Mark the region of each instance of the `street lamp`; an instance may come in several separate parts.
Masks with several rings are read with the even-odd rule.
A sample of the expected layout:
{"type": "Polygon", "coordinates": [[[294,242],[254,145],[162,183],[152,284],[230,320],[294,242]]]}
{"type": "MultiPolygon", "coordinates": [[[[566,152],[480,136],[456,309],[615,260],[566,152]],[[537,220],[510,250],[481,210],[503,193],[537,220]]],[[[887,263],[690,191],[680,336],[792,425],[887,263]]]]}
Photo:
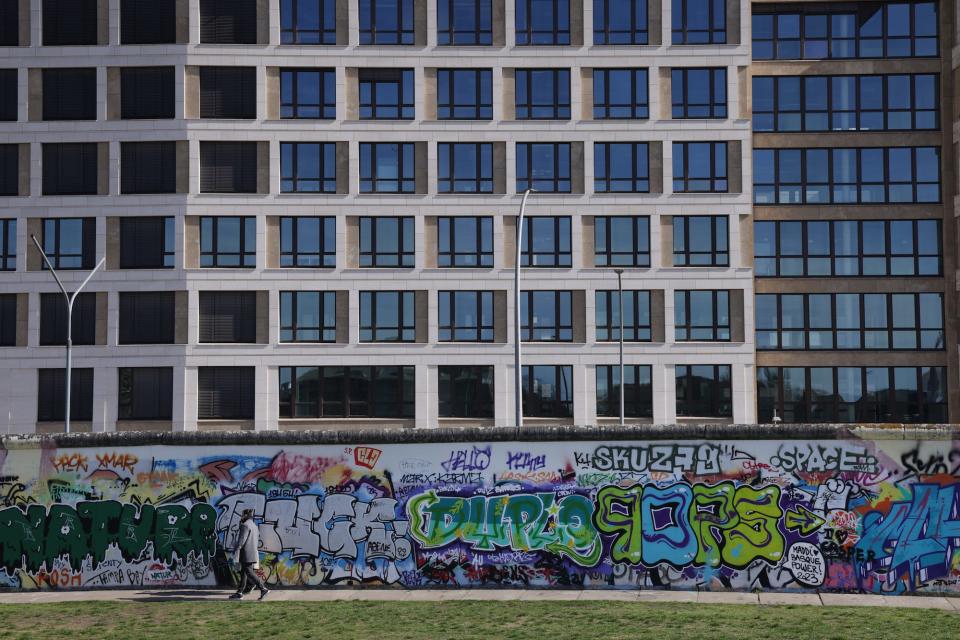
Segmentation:
{"type": "Polygon", "coordinates": [[[78,295],[104,263],[105,259],[102,258],[79,286],[72,294],[68,294],[61,280],[35,236],[31,234],[31,239],[42,257],[45,264],[65,297],[67,306],[66,335],[65,393],[65,432],[70,433],[71,386],[72,348],[72,312],[74,301],[78,295]]]}
{"type": "Polygon", "coordinates": [[[620,382],[619,405],[619,420],[620,426],[625,426],[625,389],[624,366],[624,334],[623,315],[624,317],[622,278],[623,269],[614,269],[618,279],[619,339],[619,374],[620,382]]]}
{"type": "Polygon", "coordinates": [[[521,355],[521,314],[520,277],[522,246],[522,235],[525,207],[528,195],[535,191],[528,187],[523,193],[519,211],[516,236],[516,255],[514,275],[515,295],[514,333],[515,341],[515,417],[516,427],[518,431],[522,425],[522,378],[521,355]]]}

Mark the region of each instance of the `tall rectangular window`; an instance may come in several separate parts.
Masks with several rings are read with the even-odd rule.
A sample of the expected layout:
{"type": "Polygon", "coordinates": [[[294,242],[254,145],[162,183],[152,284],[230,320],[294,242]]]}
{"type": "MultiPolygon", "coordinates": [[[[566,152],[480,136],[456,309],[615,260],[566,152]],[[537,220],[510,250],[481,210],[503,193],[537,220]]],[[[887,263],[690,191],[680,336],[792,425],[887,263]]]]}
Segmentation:
{"type": "Polygon", "coordinates": [[[42,70],[42,99],[43,120],[96,120],[97,97],[96,68],[47,68],[42,70]]]}
{"type": "Polygon", "coordinates": [[[446,143],[440,142],[438,146],[438,193],[493,193],[493,143],[446,143]]]}
{"type": "Polygon", "coordinates": [[[0,347],[16,346],[17,338],[17,294],[0,294],[0,347]]]}
{"type": "Polygon", "coordinates": [[[516,147],[516,160],[517,192],[521,193],[529,188],[540,192],[567,193],[572,192],[571,167],[571,152],[570,143],[529,143],[517,142],[516,147]]]}
{"type": "Polygon", "coordinates": [[[164,141],[162,142],[121,142],[121,194],[156,194],[176,192],[176,141],[164,141]]]}
{"type": "Polygon", "coordinates": [[[280,32],[281,44],[290,44],[313,45],[319,44],[328,45],[336,44],[336,0],[280,0],[280,32]]]}
{"type": "Polygon", "coordinates": [[[416,189],[415,170],[415,143],[360,143],[360,193],[414,193],[416,189]]]}
{"type": "Polygon", "coordinates": [[[648,72],[646,68],[601,68],[593,70],[593,119],[649,119],[648,72]]]}
{"type": "Polygon", "coordinates": [[[200,0],[200,43],[205,44],[257,44],[257,0],[200,0]]]}
{"type": "Polygon", "coordinates": [[[222,142],[200,141],[200,192],[205,193],[257,193],[257,142],[222,142]]]}
{"type": "Polygon", "coordinates": [[[377,217],[360,217],[360,255],[359,266],[364,267],[413,267],[415,263],[415,218],[411,217],[377,216],[377,217]]]}
{"type": "Polygon", "coordinates": [[[333,366],[309,367],[279,367],[279,417],[284,418],[321,418],[336,417],[359,418],[400,418],[409,419],[415,417],[415,366],[388,366],[354,367],[333,366]]]}
{"type": "Polygon", "coordinates": [[[119,345],[135,344],[175,344],[176,294],[172,291],[138,291],[136,292],[120,292],[119,297],[119,345]]]}
{"type": "Polygon", "coordinates": [[[120,71],[121,97],[121,119],[171,119],[175,117],[175,67],[122,67],[120,71]]]}
{"type": "Polygon", "coordinates": [[[440,217],[437,222],[438,236],[437,267],[493,267],[493,218],[488,216],[481,217],[473,216],[458,216],[456,217],[440,217]]]}
{"type": "Polygon", "coordinates": [[[523,415],[529,417],[573,418],[573,367],[569,365],[523,365],[522,370],[523,415]]]}
{"type": "Polygon", "coordinates": [[[212,217],[204,216],[200,222],[200,267],[211,267],[255,268],[256,264],[256,217],[220,216],[212,217]]]}
{"type": "Polygon", "coordinates": [[[360,342],[414,342],[416,338],[415,291],[360,291],[360,342]]]}
{"type": "Polygon", "coordinates": [[[280,291],[280,342],[320,342],[329,343],[336,342],[336,291],[280,291]]]}
{"type": "Polygon", "coordinates": [[[280,118],[285,119],[336,119],[336,73],[334,69],[304,68],[290,68],[280,70],[280,118]]]}
{"type": "Polygon", "coordinates": [[[97,143],[42,143],[42,186],[43,195],[97,195],[98,169],[98,156],[97,143]]]}
{"type": "Polygon", "coordinates": [[[19,194],[19,144],[0,144],[0,196],[15,196],[19,194]]]}
{"type": "Polygon", "coordinates": [[[650,243],[649,216],[597,216],[594,220],[595,241],[594,246],[594,265],[600,267],[620,266],[627,267],[650,267],[650,243]]]}
{"type": "Polygon", "coordinates": [[[651,418],[653,414],[653,402],[651,365],[624,365],[624,384],[621,388],[620,379],[620,367],[616,365],[597,365],[596,370],[597,417],[618,417],[620,413],[620,392],[624,388],[624,416],[632,418],[651,418]]]}
{"type": "Polygon", "coordinates": [[[0,271],[15,271],[17,267],[17,219],[0,219],[0,271]]]}
{"type": "Polygon", "coordinates": [[[673,189],[674,193],[695,192],[728,192],[727,157],[727,142],[673,142],[673,189]]]}
{"type": "MultiPolygon", "coordinates": [[[[37,422],[63,422],[65,417],[65,374],[62,368],[38,370],[37,415],[37,422]]],[[[71,372],[71,397],[70,418],[72,422],[88,422],[92,420],[93,406],[93,386],[94,372],[93,368],[73,368],[71,372]]]]}
{"type": "Polygon", "coordinates": [[[437,116],[439,120],[457,119],[480,120],[492,120],[492,69],[437,69],[438,92],[437,97],[437,116]]]}
{"type": "Polygon", "coordinates": [[[172,420],[173,381],[173,367],[124,367],[118,369],[118,420],[172,420]]]}
{"type": "Polygon", "coordinates": [[[684,341],[731,341],[729,292],[724,290],[676,290],[674,294],[675,340],[679,342],[684,341]]]}
{"type": "Polygon", "coordinates": [[[96,238],[96,218],[49,218],[43,220],[43,227],[42,242],[44,250],[54,269],[92,269],[94,265],[96,238]]]}
{"type": "Polygon", "coordinates": [[[676,416],[681,417],[732,417],[732,398],[731,369],[730,365],[677,365],[675,369],[676,383],[676,416]]]}
{"type": "Polygon", "coordinates": [[[438,366],[438,397],[440,418],[494,418],[494,366],[448,366],[438,366]]]}
{"type": "Polygon", "coordinates": [[[257,115],[256,110],[257,94],[256,67],[202,66],[199,73],[200,91],[200,118],[236,119],[255,119],[257,115]]]}
{"type": "Polygon", "coordinates": [[[599,193],[646,193],[650,191],[649,176],[649,152],[647,143],[629,142],[595,142],[594,147],[594,192],[599,193]]]}
{"type": "Polygon", "coordinates": [[[257,336],[257,291],[200,291],[199,296],[199,343],[255,343],[257,336]]]}
{"type": "Polygon", "coordinates": [[[571,291],[521,291],[520,299],[521,329],[521,340],[528,342],[569,342],[573,340],[573,296],[571,291]]]}
{"type": "Polygon", "coordinates": [[[280,267],[334,268],[336,264],[336,217],[322,217],[302,216],[300,217],[282,217],[280,221],[280,267]]]}
{"type": "Polygon", "coordinates": [[[438,291],[439,327],[438,340],[442,342],[492,342],[494,338],[494,293],[490,291],[458,291],[438,291]]]}
{"type": "Polygon", "coordinates": [[[517,45],[567,45],[571,44],[570,27],[570,7],[569,0],[517,0],[515,11],[516,15],[515,32],[517,45]]]}
{"type": "Polygon", "coordinates": [[[515,116],[517,120],[538,119],[570,119],[571,114],[570,101],[570,69],[515,69],[515,116]]]}
{"type": "Polygon", "coordinates": [[[0,121],[18,121],[19,92],[18,85],[18,69],[14,68],[7,68],[5,69],[0,69],[0,121]]]}
{"type": "Polygon", "coordinates": [[[323,143],[311,142],[280,142],[281,158],[281,180],[280,185],[282,193],[337,193],[336,169],[336,143],[330,142],[323,143]]]}
{"type": "Polygon", "coordinates": [[[256,393],[255,374],[255,367],[216,367],[200,366],[198,370],[197,386],[198,398],[198,420],[214,419],[231,420],[254,419],[254,414],[256,393]]]}
{"type": "Polygon", "coordinates": [[[359,89],[359,119],[364,120],[374,119],[403,120],[414,120],[415,103],[414,88],[414,69],[376,68],[361,68],[358,73],[359,89]]]}
{"type": "Polygon", "coordinates": [[[571,218],[567,216],[534,216],[525,217],[521,237],[521,266],[528,267],[572,267],[571,234],[571,218]]]}
{"type": "Polygon", "coordinates": [[[175,217],[121,217],[119,221],[120,237],[120,252],[119,265],[121,269],[150,269],[173,268],[175,264],[175,217]]]}
{"type": "Polygon", "coordinates": [[[493,5],[492,0],[437,0],[437,37],[438,45],[469,46],[492,45],[492,37],[493,5]]]}
{"type": "Polygon", "coordinates": [[[672,44],[723,44],[727,43],[726,34],[726,0],[672,0],[672,44]]]}
{"type": "Polygon", "coordinates": [[[593,45],[641,45],[648,44],[648,19],[647,0],[593,0],[593,45]]]}
{"type": "Polygon", "coordinates": [[[673,119],[722,119],[727,117],[727,77],[726,68],[674,68],[671,73],[672,115],[673,119]]]}
{"type": "MultiPolygon", "coordinates": [[[[650,305],[650,292],[642,290],[624,290],[623,295],[623,329],[625,342],[648,342],[652,340],[652,329],[650,305]]],[[[596,340],[600,342],[612,342],[619,341],[620,329],[620,290],[597,290],[595,296],[596,340]]]]}
{"type": "Polygon", "coordinates": [[[176,42],[176,0],[121,0],[120,9],[120,43],[124,45],[133,44],[168,44],[176,42]]]}
{"type": "MultiPolygon", "coordinates": [[[[59,292],[54,293],[40,293],[40,323],[39,342],[40,346],[62,346],[66,344],[67,322],[67,306],[64,296],[59,292]]],[[[71,340],[74,345],[94,345],[96,341],[96,294],[91,292],[82,292],[76,297],[71,317],[71,340]]]]}
{"type": "Polygon", "coordinates": [[[8,1],[0,3],[0,46],[8,47],[6,46],[14,47],[19,46],[19,1],[8,1]]]}
{"type": "Polygon", "coordinates": [[[44,46],[98,45],[98,0],[42,0],[42,42],[44,46]]]}
{"type": "Polygon", "coordinates": [[[360,45],[415,45],[414,8],[414,0],[359,0],[359,11],[360,45]]]}
{"type": "Polygon", "coordinates": [[[726,216],[673,216],[673,266],[729,266],[728,220],[726,216]]]}

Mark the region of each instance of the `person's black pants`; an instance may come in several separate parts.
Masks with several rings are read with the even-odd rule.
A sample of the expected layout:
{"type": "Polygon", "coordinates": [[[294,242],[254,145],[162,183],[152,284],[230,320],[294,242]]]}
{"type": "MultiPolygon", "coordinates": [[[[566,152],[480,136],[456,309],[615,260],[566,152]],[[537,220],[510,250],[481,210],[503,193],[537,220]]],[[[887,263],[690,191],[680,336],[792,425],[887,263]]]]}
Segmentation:
{"type": "Polygon", "coordinates": [[[261,591],[265,590],[265,587],[259,576],[254,569],[254,563],[241,563],[241,577],[237,592],[240,593],[247,593],[255,586],[261,591]]]}

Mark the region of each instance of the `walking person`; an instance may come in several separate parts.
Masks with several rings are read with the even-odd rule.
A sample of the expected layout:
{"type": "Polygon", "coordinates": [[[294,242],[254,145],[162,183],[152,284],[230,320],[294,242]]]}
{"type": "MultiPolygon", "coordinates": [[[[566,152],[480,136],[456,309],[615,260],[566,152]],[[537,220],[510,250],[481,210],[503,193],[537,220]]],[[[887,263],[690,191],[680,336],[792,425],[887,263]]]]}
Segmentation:
{"type": "Polygon", "coordinates": [[[234,563],[241,566],[241,576],[237,592],[230,596],[231,599],[242,599],[249,582],[251,591],[254,584],[260,591],[259,600],[263,600],[267,595],[269,591],[263,583],[256,571],[259,567],[259,530],[253,519],[253,509],[247,509],[242,512],[240,524],[236,539],[237,543],[234,553],[234,563]]]}

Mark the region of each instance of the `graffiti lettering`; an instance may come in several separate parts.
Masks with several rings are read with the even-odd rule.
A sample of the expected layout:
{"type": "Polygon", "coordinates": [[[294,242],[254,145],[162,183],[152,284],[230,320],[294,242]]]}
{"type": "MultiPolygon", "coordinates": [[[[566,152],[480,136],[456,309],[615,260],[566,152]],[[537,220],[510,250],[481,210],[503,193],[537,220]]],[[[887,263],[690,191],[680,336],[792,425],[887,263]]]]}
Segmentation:
{"type": "Polygon", "coordinates": [[[862,447],[847,447],[789,443],[779,447],[776,455],[771,458],[771,465],[788,472],[861,471],[873,473],[877,470],[877,458],[862,447]]]}
{"type": "Polygon", "coordinates": [[[464,472],[485,470],[490,466],[491,460],[491,447],[479,448],[474,446],[470,449],[460,449],[451,451],[447,460],[441,463],[442,468],[448,472],[454,472],[459,471],[464,472]]]}
{"type": "Polygon", "coordinates": [[[687,472],[694,472],[699,475],[719,473],[720,469],[719,462],[719,449],[710,444],[694,445],[672,445],[667,444],[643,446],[598,446],[588,460],[581,458],[588,466],[600,471],[652,471],[672,473],[680,471],[687,472]]]}
{"type": "Polygon", "coordinates": [[[542,469],[546,466],[546,455],[535,455],[528,452],[508,452],[507,457],[507,465],[510,470],[519,471],[538,471],[542,469]]]}

